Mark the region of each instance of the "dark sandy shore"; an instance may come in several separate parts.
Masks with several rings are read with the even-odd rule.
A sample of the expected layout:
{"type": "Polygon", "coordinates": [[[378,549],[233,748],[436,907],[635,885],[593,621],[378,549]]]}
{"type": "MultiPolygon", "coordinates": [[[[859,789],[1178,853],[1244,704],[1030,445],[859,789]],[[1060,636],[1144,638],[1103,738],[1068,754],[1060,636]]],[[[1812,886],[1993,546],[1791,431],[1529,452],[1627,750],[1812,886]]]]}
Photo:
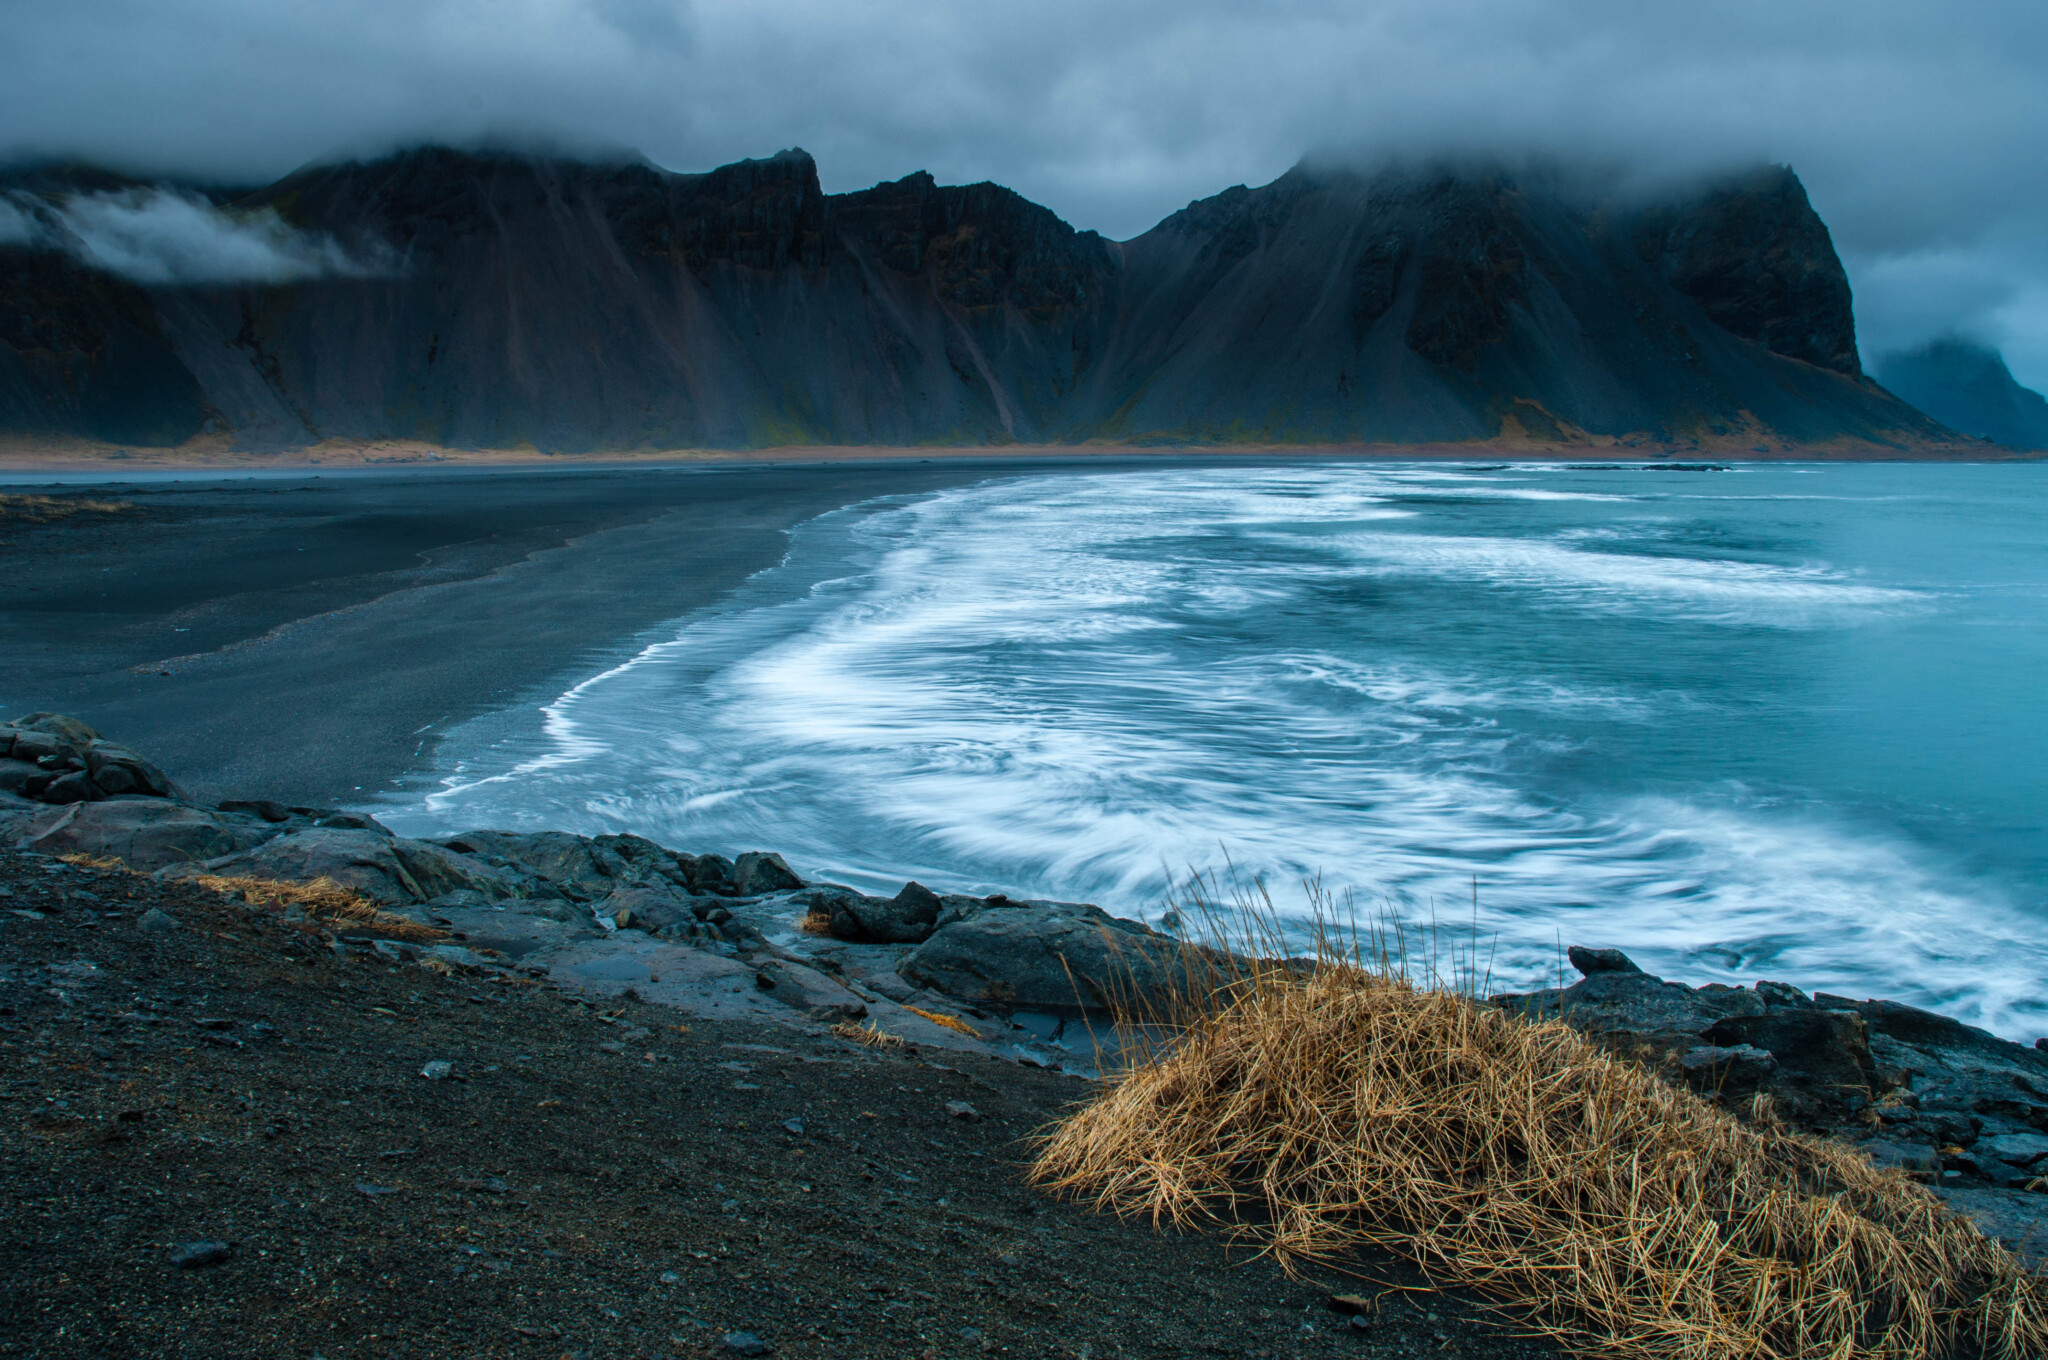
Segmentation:
{"type": "Polygon", "coordinates": [[[154,753],[197,798],[261,795],[324,806],[347,802],[424,763],[435,735],[461,720],[517,701],[556,679],[579,673],[640,632],[708,604],[783,555],[790,527],[861,498],[940,488],[1049,464],[959,459],[850,465],[361,473],[286,478],[0,487],[0,491],[124,501],[133,508],[37,522],[0,518],[0,712],[66,711],[154,753]]]}

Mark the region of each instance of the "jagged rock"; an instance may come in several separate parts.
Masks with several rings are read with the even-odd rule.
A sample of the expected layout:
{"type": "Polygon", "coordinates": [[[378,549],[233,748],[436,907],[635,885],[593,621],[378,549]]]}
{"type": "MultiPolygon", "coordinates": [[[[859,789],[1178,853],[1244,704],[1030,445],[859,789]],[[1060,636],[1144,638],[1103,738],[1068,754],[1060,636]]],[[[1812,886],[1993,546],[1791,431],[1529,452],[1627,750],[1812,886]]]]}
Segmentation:
{"type": "Polygon", "coordinates": [[[2032,1167],[2044,1157],[2048,1157],[2048,1138],[2031,1132],[2003,1134],[1985,1138],[1975,1144],[1973,1151],[2017,1167],[2032,1167]]]}
{"type": "Polygon", "coordinates": [[[866,1004],[845,986],[824,973],[791,959],[758,959],[756,966],[757,985],[781,1001],[801,1011],[811,1018],[829,1023],[864,1018],[869,1013],[866,1004]]]}
{"type": "Polygon", "coordinates": [[[175,791],[160,769],[131,750],[103,740],[90,726],[61,714],[33,714],[0,727],[0,791],[60,805],[94,801],[113,795],[170,796],[175,791]]]}
{"type": "Polygon", "coordinates": [[[1642,969],[1618,949],[1591,949],[1573,945],[1568,951],[1568,959],[1583,976],[1599,972],[1641,973],[1642,969]]]}
{"type": "Polygon", "coordinates": [[[116,858],[139,870],[157,870],[173,865],[193,865],[253,849],[278,834],[274,828],[253,819],[242,818],[154,798],[117,798],[106,801],[74,804],[61,810],[44,809],[24,828],[22,846],[47,854],[75,853],[116,858]]]}
{"type": "Polygon", "coordinates": [[[824,922],[829,933],[836,938],[858,942],[891,943],[922,943],[934,933],[942,906],[940,897],[912,881],[894,898],[886,900],[865,896],[851,889],[832,885],[817,886],[797,895],[792,901],[808,907],[811,920],[824,922]]]}
{"type": "Polygon", "coordinates": [[[1693,1089],[1731,1099],[1752,1093],[1775,1074],[1779,1065],[1772,1053],[1745,1043],[1728,1047],[1705,1045],[1685,1051],[1679,1063],[1688,1083],[1693,1089]]]}
{"type": "Polygon", "coordinates": [[[1034,901],[986,910],[940,928],[899,963],[897,971],[907,981],[965,1002],[1008,1008],[1025,1008],[1064,1012],[1111,1009],[1126,1005],[1165,1009],[1187,990],[1200,989],[1207,958],[1140,923],[1112,917],[1094,905],[1034,901]]]}
{"type": "Polygon", "coordinates": [[[735,862],[730,879],[737,895],[748,896],[800,889],[805,886],[800,878],[794,874],[779,853],[754,851],[741,854],[735,862]]]}
{"type": "Polygon", "coordinates": [[[595,916],[612,919],[616,927],[635,929],[655,933],[667,927],[686,923],[692,916],[690,904],[665,885],[659,887],[640,885],[622,886],[597,903],[592,909],[595,916]]]}
{"type": "Polygon", "coordinates": [[[1735,1015],[1716,1021],[1704,1034],[1716,1045],[1750,1047],[1770,1053],[1778,1065],[1770,1080],[1781,1097],[1798,1101],[1799,1107],[1789,1112],[1812,1123],[1836,1112],[1844,1113],[1870,1101],[1881,1085],[1871,1055],[1866,1022],[1856,1013],[1812,1009],[1771,1006],[1763,1015],[1735,1015]]]}
{"type": "Polygon", "coordinates": [[[380,902],[395,905],[425,902],[459,888],[473,889],[494,900],[525,895],[520,882],[475,859],[431,843],[355,829],[312,827],[269,839],[255,849],[208,863],[209,872],[284,881],[308,881],[325,877],[355,889],[380,902]]]}
{"type": "Polygon", "coordinates": [[[173,792],[171,783],[159,768],[130,749],[99,739],[87,746],[84,756],[93,781],[106,794],[134,793],[165,797],[173,792]]]}
{"type": "Polygon", "coordinates": [[[512,866],[554,885],[565,895],[581,902],[601,899],[613,890],[615,883],[593,854],[593,843],[586,838],[556,831],[526,833],[474,830],[439,842],[446,848],[461,854],[477,856],[497,867],[512,866]]]}

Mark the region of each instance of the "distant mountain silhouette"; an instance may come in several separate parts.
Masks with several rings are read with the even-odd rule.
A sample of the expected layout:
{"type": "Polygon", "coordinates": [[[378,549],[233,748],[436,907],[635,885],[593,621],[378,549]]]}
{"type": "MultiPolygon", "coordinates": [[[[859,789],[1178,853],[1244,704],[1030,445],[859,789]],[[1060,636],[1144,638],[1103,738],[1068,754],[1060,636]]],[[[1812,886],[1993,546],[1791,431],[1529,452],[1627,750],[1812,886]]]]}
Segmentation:
{"type": "MultiPolygon", "coordinates": [[[[390,261],[370,277],[316,277],[283,284],[143,285],[127,282],[46,240],[0,245],[0,432],[162,445],[224,427],[246,448],[291,448],[327,438],[412,438],[453,446],[582,451],[664,447],[1105,441],[1139,444],[1624,440],[1741,449],[1806,444],[1942,445],[1954,436],[1862,376],[1846,278],[1824,226],[1789,168],[1766,168],[1647,205],[1598,200],[1493,168],[1354,172],[1305,164],[1260,189],[1236,188],[1191,205],[1130,242],[1107,241],[996,185],[940,186],[922,172],[857,193],[827,196],[803,151],[681,175],[633,159],[609,164],[427,147],[373,161],[312,166],[234,202],[390,261]]],[[[101,183],[77,171],[16,179],[13,192],[51,205],[101,183]]]]}
{"type": "Polygon", "coordinates": [[[1910,351],[1887,355],[1879,365],[1878,379],[1899,397],[1963,434],[2019,449],[2048,449],[2048,399],[2016,382],[1999,352],[1967,339],[1945,338],[1910,351]]]}

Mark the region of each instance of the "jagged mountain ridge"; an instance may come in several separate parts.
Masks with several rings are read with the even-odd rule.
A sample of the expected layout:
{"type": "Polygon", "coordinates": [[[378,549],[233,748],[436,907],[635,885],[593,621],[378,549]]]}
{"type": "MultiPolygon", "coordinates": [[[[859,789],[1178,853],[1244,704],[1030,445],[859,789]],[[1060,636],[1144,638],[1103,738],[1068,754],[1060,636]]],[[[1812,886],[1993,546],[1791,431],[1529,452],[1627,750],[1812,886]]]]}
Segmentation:
{"type": "Polygon", "coordinates": [[[396,262],[372,277],[326,277],[273,285],[138,287],[49,249],[0,246],[0,431],[162,444],[224,426],[246,447],[289,448],[332,437],[570,451],[667,447],[1027,442],[1378,443],[1508,440],[1922,444],[1953,437],[1861,375],[1845,274],[1795,175],[1772,168],[1647,208],[1584,200],[1498,170],[1393,170],[1374,175],[1302,165],[1268,186],[1225,190],[1129,242],[1111,243],[996,185],[941,186],[922,173],[852,194],[823,194],[813,160],[798,150],[689,175],[630,160],[607,164],[428,147],[372,161],[308,167],[237,202],[342,242],[374,243],[396,262]]]}
{"type": "Polygon", "coordinates": [[[1962,433],[2017,449],[2048,449],[2048,398],[2018,383],[1997,350],[1960,337],[1938,339],[1911,351],[1886,355],[1878,367],[1883,382],[1909,402],[1962,433]]]}

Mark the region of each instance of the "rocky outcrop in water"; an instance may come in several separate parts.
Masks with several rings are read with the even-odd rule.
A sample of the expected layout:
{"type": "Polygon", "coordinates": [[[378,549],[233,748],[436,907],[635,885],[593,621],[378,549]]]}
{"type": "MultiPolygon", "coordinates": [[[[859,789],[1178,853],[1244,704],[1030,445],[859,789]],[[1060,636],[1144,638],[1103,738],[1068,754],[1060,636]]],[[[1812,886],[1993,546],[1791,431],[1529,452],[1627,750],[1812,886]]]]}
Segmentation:
{"type": "MultiPolygon", "coordinates": [[[[296,448],[328,437],[554,451],[779,445],[1055,442],[1695,442],[1741,449],[1846,441],[1939,449],[1951,435],[1861,376],[1844,271],[1797,178],[1783,167],[1729,179],[1646,205],[1484,165],[1374,171],[1305,164],[1261,188],[1238,187],[1189,206],[1131,242],[1111,243],[996,185],[941,186],[923,172],[852,194],[825,195],[810,156],[795,150],[698,174],[674,174],[634,159],[605,164],[428,146],[374,161],[311,166],[235,202],[385,263],[360,275],[239,286],[127,284],[46,243],[0,246],[0,432],[163,444],[220,427],[249,449],[296,448]]],[[[16,176],[13,189],[52,203],[98,181],[16,176]]]]}

